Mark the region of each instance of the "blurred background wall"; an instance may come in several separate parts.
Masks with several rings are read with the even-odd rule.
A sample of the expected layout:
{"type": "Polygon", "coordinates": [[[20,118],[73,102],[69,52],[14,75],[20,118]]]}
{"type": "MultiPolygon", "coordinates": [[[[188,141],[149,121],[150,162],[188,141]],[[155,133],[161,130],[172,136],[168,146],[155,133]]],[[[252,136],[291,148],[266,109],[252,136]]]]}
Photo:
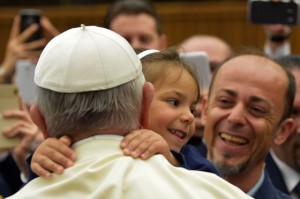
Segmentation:
{"type": "MultiPolygon", "coordinates": [[[[169,0],[165,1],[153,1],[156,8],[161,17],[164,32],[168,35],[169,41],[169,46],[176,45],[183,40],[188,37],[195,34],[209,34],[219,36],[228,42],[235,50],[239,50],[241,46],[252,46],[262,49],[264,42],[265,36],[261,25],[255,25],[248,22],[247,15],[247,0],[241,0],[230,1],[222,0],[213,0],[173,1],[169,0]]],[[[53,0],[49,1],[43,0],[42,2],[37,0],[33,1],[7,0],[0,0],[0,60],[2,60],[10,30],[13,18],[21,8],[35,8],[42,9],[44,13],[61,32],[72,27],[77,27],[82,23],[86,25],[94,25],[101,26],[103,17],[106,11],[108,5],[111,1],[104,0],[92,1],[78,0],[74,1],[66,0],[53,0]]],[[[290,41],[291,41],[292,52],[300,54],[300,28],[294,27],[290,41]]]]}

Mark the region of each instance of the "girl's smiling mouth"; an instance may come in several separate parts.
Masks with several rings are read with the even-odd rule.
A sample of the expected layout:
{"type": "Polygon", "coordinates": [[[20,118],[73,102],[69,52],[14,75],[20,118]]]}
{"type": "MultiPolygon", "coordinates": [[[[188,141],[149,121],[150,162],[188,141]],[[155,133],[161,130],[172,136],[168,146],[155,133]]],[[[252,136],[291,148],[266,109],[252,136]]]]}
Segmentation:
{"type": "Polygon", "coordinates": [[[187,132],[179,130],[172,129],[168,129],[169,132],[174,135],[178,138],[182,140],[186,137],[187,137],[187,132]]]}

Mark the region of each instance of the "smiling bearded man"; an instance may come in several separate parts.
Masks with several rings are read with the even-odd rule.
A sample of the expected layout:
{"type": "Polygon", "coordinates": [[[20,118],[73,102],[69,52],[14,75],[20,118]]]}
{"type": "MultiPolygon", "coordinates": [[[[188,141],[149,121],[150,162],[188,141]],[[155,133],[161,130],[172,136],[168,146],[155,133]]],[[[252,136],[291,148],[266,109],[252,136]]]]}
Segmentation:
{"type": "Polygon", "coordinates": [[[208,98],[203,101],[203,120],[205,124],[205,139],[208,150],[208,157],[214,164],[226,180],[242,189],[243,191],[256,198],[289,198],[289,196],[285,195],[274,188],[267,175],[264,171],[265,158],[271,146],[271,142],[283,143],[287,138],[294,123],[290,117],[290,113],[292,106],[295,93],[295,83],[292,75],[275,62],[265,57],[257,55],[240,55],[226,62],[217,70],[213,79],[208,98]]]}

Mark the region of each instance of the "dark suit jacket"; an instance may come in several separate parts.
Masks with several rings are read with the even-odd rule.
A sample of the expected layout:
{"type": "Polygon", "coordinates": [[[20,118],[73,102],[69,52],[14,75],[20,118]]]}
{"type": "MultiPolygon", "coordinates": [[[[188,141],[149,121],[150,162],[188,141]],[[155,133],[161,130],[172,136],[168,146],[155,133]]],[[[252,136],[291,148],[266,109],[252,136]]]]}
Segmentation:
{"type": "Polygon", "coordinates": [[[275,188],[267,172],[265,171],[264,170],[265,177],[263,182],[261,186],[257,191],[253,197],[256,199],[292,199],[291,196],[288,195],[275,188]]]}
{"type": "Polygon", "coordinates": [[[181,167],[185,168],[189,170],[194,170],[210,172],[220,176],[220,175],[218,171],[213,164],[204,157],[202,157],[198,150],[193,146],[188,144],[184,145],[186,146],[183,146],[180,152],[180,153],[173,151],[172,152],[175,158],[181,163],[181,167]]]}
{"type": "MultiPolygon", "coordinates": [[[[261,186],[257,191],[253,197],[256,199],[292,199],[291,196],[288,195],[284,193],[278,189],[273,185],[271,180],[267,172],[265,171],[264,170],[265,177],[263,182],[261,186]]],[[[202,141],[201,147],[198,147],[199,150],[201,150],[200,153],[203,154],[204,157],[206,157],[207,149],[204,143],[202,141]]]]}
{"type": "Polygon", "coordinates": [[[188,142],[187,144],[192,145],[200,152],[201,156],[206,158],[207,154],[207,149],[204,143],[202,138],[198,137],[192,137],[188,142]]]}
{"type": "Polygon", "coordinates": [[[17,191],[19,190],[19,189],[22,185],[23,184],[20,178],[20,171],[17,166],[13,158],[9,155],[6,159],[1,162],[0,163],[0,196],[6,197],[11,195],[17,191]]]}
{"type": "Polygon", "coordinates": [[[11,192],[11,190],[3,176],[1,172],[0,174],[0,198],[3,198],[9,196],[11,192]]]}
{"type": "Polygon", "coordinates": [[[270,154],[271,153],[269,153],[266,159],[266,166],[265,168],[270,176],[270,178],[274,186],[278,189],[287,194],[289,194],[288,190],[284,181],[282,174],[274,160],[270,154]]]}

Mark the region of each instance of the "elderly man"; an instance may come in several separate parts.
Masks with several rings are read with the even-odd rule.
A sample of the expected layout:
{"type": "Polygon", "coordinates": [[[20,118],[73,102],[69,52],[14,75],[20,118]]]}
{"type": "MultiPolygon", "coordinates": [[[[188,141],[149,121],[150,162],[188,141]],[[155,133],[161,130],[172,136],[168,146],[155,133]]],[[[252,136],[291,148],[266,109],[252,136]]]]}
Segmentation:
{"type": "Polygon", "coordinates": [[[46,46],[37,65],[35,76],[35,82],[38,86],[36,103],[30,108],[33,119],[44,133],[45,137],[59,137],[65,135],[70,136],[73,142],[73,147],[77,155],[77,160],[72,168],[66,169],[62,175],[55,175],[50,179],[37,178],[31,181],[11,198],[103,198],[107,199],[124,198],[227,198],[249,198],[241,190],[215,175],[204,172],[190,171],[170,165],[162,155],[156,155],[146,161],[125,156],[119,146],[121,139],[130,131],[141,127],[148,127],[148,111],[153,93],[153,86],[149,83],[145,83],[141,63],[131,46],[126,40],[117,34],[107,29],[92,26],[86,27],[82,25],[82,27],[68,30],[55,38],[46,46]]]}
{"type": "Polygon", "coordinates": [[[265,57],[257,55],[241,55],[227,61],[215,72],[213,80],[207,100],[203,100],[203,117],[205,124],[205,141],[208,148],[208,157],[218,169],[223,177],[229,182],[237,186],[250,195],[257,199],[267,199],[291,198],[275,188],[272,184],[266,172],[264,172],[265,159],[271,146],[272,142],[281,143],[285,142],[293,128],[294,122],[290,115],[292,108],[295,92],[295,83],[292,74],[273,61],[265,57]]]}

